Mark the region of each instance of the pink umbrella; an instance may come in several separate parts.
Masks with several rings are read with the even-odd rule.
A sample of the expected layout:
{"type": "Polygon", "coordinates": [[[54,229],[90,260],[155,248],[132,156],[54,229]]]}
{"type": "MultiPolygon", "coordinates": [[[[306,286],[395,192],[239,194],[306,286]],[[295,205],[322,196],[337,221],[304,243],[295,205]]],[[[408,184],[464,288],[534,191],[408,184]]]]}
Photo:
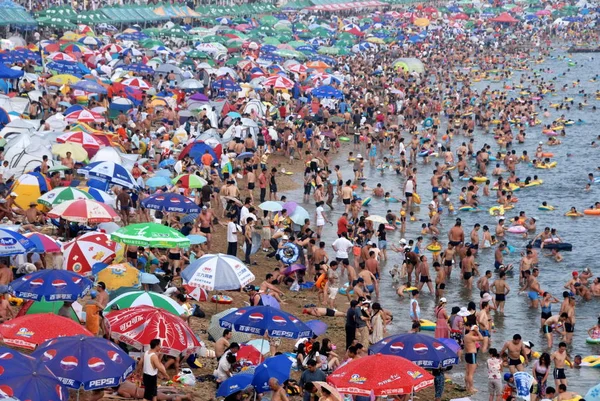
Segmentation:
{"type": "Polygon", "coordinates": [[[297,271],[301,271],[306,270],[306,266],[305,266],[301,264],[291,264],[293,265],[287,267],[284,271],[281,272],[281,274],[288,276],[296,272],[297,271]]]}
{"type": "Polygon", "coordinates": [[[120,84],[142,90],[149,90],[151,87],[148,83],[143,80],[139,78],[130,78],[125,80],[120,84]]]}
{"type": "Polygon", "coordinates": [[[540,10],[535,13],[538,16],[546,16],[551,15],[551,11],[550,10],[542,9],[544,10],[540,10]]]}

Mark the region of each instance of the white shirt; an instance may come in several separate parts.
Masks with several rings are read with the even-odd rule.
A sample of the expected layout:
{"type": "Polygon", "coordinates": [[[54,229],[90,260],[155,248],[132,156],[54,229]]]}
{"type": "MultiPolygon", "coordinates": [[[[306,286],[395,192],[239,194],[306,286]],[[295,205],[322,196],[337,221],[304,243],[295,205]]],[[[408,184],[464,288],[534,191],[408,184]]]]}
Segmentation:
{"type": "Polygon", "coordinates": [[[250,214],[248,207],[246,207],[245,205],[241,208],[240,215],[240,225],[245,226],[246,224],[246,220],[247,218],[250,214]]]}
{"type": "Polygon", "coordinates": [[[214,373],[217,378],[218,379],[222,381],[223,381],[230,377],[228,373],[231,369],[231,365],[227,360],[227,355],[231,353],[229,351],[224,354],[223,354],[219,360],[219,363],[217,368],[214,373]]]}
{"type": "Polygon", "coordinates": [[[230,242],[237,242],[237,233],[242,230],[241,229],[238,225],[233,222],[230,221],[227,226],[227,241],[230,242]]]}
{"type": "Polygon", "coordinates": [[[158,372],[158,368],[154,367],[151,361],[151,356],[155,354],[155,352],[147,351],[144,353],[144,357],[143,372],[144,374],[152,376],[157,376],[158,372]]]}
{"type": "Polygon", "coordinates": [[[348,240],[348,239],[344,237],[340,237],[333,242],[332,245],[334,247],[336,255],[335,254],[336,258],[345,259],[349,258],[348,257],[348,249],[352,248],[352,242],[348,240]]]}

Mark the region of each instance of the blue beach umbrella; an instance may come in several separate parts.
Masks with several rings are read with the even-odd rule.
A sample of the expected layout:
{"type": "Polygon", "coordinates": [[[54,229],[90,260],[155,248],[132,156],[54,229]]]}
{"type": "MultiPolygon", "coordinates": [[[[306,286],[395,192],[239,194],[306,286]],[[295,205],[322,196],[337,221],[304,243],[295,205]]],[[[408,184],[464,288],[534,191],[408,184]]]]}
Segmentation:
{"type": "Polygon", "coordinates": [[[219,397],[228,397],[228,396],[244,390],[251,385],[254,376],[251,374],[240,373],[233,376],[222,382],[217,391],[216,396],[219,397]]]}
{"type": "Polygon", "coordinates": [[[0,347],[0,368],[2,372],[0,375],[0,389],[8,395],[17,399],[23,400],[63,401],[68,399],[69,395],[66,389],[55,375],[38,359],[32,356],[22,354],[12,349],[5,347],[0,347]]]}
{"type": "Polygon", "coordinates": [[[93,285],[92,281],[76,273],[65,270],[40,270],[17,279],[9,284],[16,297],[26,299],[37,301],[44,299],[47,301],[74,301],[82,297],[88,293],[93,285]]]}
{"type": "Polygon", "coordinates": [[[83,387],[85,391],[117,386],[125,380],[134,370],[136,363],[130,356],[115,344],[103,338],[78,335],[77,336],[61,337],[47,341],[31,354],[57,376],[64,386],[76,389],[83,387]],[[67,365],[65,361],[71,362],[67,365]]]}
{"type": "Polygon", "coordinates": [[[173,193],[160,193],[148,197],[142,201],[142,205],[148,209],[159,210],[166,212],[185,213],[200,213],[200,207],[190,199],[182,195],[173,193]]]}
{"type": "Polygon", "coordinates": [[[8,256],[28,253],[35,250],[35,244],[27,238],[21,234],[15,231],[9,230],[4,228],[0,228],[0,256],[8,256]]]}
{"type": "Polygon", "coordinates": [[[399,356],[409,360],[419,366],[430,369],[434,369],[460,363],[456,353],[437,339],[426,335],[409,333],[391,336],[383,339],[369,348],[369,354],[379,354],[399,356]]]}
{"type": "Polygon", "coordinates": [[[279,309],[269,306],[256,306],[254,307],[241,308],[220,319],[220,325],[224,328],[235,329],[236,331],[254,334],[262,336],[267,333],[272,337],[295,338],[307,338],[311,337],[313,333],[311,329],[293,315],[279,309]]]}
{"type": "Polygon", "coordinates": [[[148,179],[145,184],[149,187],[152,188],[157,188],[165,186],[169,186],[171,184],[170,179],[169,177],[161,176],[156,176],[148,179]]]}
{"type": "Polygon", "coordinates": [[[276,378],[281,384],[289,378],[292,365],[292,361],[285,355],[278,355],[267,359],[262,363],[256,367],[253,378],[251,383],[255,388],[258,393],[263,393],[271,391],[268,383],[271,378],[276,378]]]}
{"type": "Polygon", "coordinates": [[[88,80],[82,80],[70,86],[72,87],[70,88],[82,90],[88,92],[96,93],[101,94],[107,94],[107,90],[101,85],[97,82],[88,80]]]}

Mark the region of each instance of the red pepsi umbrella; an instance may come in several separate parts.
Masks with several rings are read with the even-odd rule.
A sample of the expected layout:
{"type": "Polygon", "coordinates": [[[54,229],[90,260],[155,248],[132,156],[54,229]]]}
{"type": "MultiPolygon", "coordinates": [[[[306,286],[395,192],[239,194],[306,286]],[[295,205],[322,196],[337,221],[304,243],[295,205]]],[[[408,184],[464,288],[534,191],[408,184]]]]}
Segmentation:
{"type": "Polygon", "coordinates": [[[433,376],[425,370],[404,358],[396,356],[376,354],[354,360],[340,367],[327,377],[327,382],[331,384],[341,393],[368,396],[372,394],[376,396],[409,394],[433,385],[433,376]]]}
{"type": "Polygon", "coordinates": [[[11,320],[0,325],[0,336],[5,344],[28,349],[35,349],[38,345],[43,343],[48,340],[63,336],[68,336],[81,335],[92,336],[92,334],[83,326],[75,322],[71,319],[52,314],[33,314],[19,317],[11,320]]]}
{"type": "Polygon", "coordinates": [[[112,333],[112,337],[133,347],[139,349],[149,345],[151,340],[157,338],[161,339],[161,352],[176,357],[180,354],[188,354],[196,352],[202,346],[194,333],[183,319],[164,310],[147,306],[138,306],[108,313],[107,317],[112,333]]]}

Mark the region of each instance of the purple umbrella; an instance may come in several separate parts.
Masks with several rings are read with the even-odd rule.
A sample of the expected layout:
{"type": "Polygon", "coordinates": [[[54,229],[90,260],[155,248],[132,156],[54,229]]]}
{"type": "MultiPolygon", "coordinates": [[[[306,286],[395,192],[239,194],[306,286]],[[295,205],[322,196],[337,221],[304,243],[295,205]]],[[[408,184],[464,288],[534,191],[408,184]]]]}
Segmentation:
{"type": "Polygon", "coordinates": [[[289,266],[280,274],[282,274],[286,276],[288,276],[296,272],[296,271],[305,270],[306,270],[306,267],[304,265],[300,264],[293,264],[289,266]]]}
{"type": "Polygon", "coordinates": [[[280,309],[280,305],[276,298],[270,295],[264,294],[261,297],[262,304],[265,306],[270,306],[277,309],[280,309]]]}
{"type": "Polygon", "coordinates": [[[296,207],[299,205],[295,202],[293,201],[289,201],[285,203],[284,203],[282,207],[287,210],[287,215],[290,216],[293,214],[296,209],[296,207]]]}
{"type": "Polygon", "coordinates": [[[321,135],[331,139],[335,139],[336,135],[333,132],[329,131],[324,131],[320,133],[321,135]]]}
{"type": "Polygon", "coordinates": [[[324,334],[329,326],[327,324],[319,320],[309,320],[311,321],[306,321],[305,324],[312,330],[314,334],[318,336],[324,334]]]}
{"type": "Polygon", "coordinates": [[[209,98],[205,95],[201,93],[196,93],[189,98],[190,100],[199,101],[209,102],[209,98]]]}

